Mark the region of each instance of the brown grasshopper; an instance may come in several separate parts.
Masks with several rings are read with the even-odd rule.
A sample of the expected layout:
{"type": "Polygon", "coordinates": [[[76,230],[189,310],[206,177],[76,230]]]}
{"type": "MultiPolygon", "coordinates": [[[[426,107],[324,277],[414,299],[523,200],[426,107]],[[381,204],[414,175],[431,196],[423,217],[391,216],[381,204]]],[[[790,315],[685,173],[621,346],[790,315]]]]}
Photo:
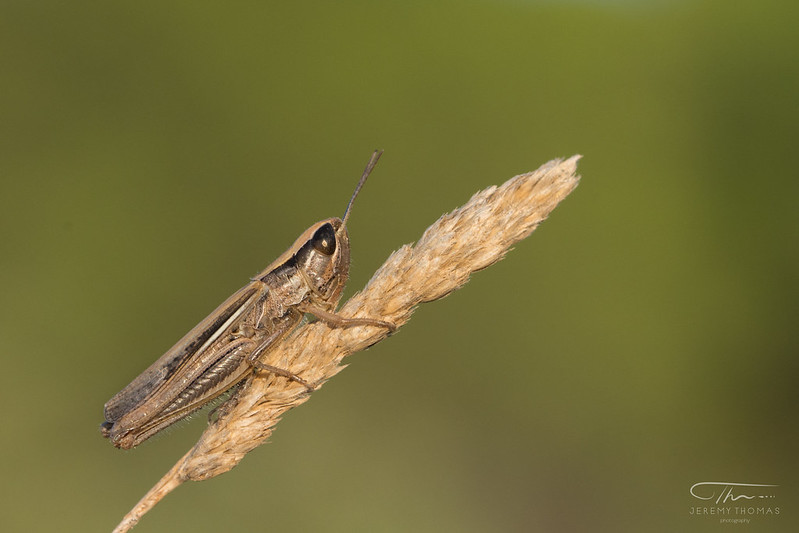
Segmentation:
{"type": "Polygon", "coordinates": [[[342,219],[330,218],[316,223],[306,230],[289,249],[241,289],[232,295],[126,387],[104,405],[105,420],[100,430],[116,447],[127,449],[136,446],[164,428],[181,419],[227,391],[255,371],[267,371],[304,385],[311,392],[313,386],[290,371],[260,362],[260,358],[275,346],[309,314],[334,327],[369,326],[397,329],[393,323],[371,318],[344,318],[335,313],[349,274],[350,246],[346,225],[353,202],[383,151],[375,151],[355,189],[342,219]]]}

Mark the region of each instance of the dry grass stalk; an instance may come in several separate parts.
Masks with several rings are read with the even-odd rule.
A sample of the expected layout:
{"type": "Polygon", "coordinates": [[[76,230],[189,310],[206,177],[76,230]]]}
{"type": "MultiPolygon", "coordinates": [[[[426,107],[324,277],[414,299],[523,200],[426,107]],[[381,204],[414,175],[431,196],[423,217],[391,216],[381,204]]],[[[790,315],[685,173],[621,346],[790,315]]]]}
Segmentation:
{"type": "MultiPolygon", "coordinates": [[[[564,160],[552,160],[533,172],[514,177],[498,188],[493,186],[474,195],[464,206],[443,216],[427,229],[416,245],[405,245],[391,255],[373,276],[363,291],[352,297],[339,312],[344,317],[372,317],[390,321],[399,326],[406,324],[417,305],[443,297],[465,284],[471,274],[502,259],[511,246],[529,235],[578,184],[577,165],[580,155],[564,160]]],[[[303,385],[263,372],[247,380],[232,400],[221,407],[218,419],[207,428],[196,445],[151,489],[114,530],[119,533],[127,531],[164,496],[184,481],[209,479],[230,470],[251,450],[264,443],[283,414],[306,401],[310,396],[303,385]]],[[[266,355],[263,362],[286,369],[312,383],[320,385],[344,368],[341,364],[344,357],[373,345],[388,336],[384,328],[365,326],[334,330],[322,322],[302,325],[292,336],[266,355]]]]}

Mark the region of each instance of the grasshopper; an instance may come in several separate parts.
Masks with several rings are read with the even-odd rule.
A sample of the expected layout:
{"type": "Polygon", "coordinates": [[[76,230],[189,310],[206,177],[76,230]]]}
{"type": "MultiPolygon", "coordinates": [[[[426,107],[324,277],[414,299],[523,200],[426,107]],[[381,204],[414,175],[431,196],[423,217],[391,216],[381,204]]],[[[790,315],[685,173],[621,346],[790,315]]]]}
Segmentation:
{"type": "Polygon", "coordinates": [[[105,404],[101,434],[119,448],[130,449],[223,394],[254,372],[265,371],[299,383],[312,392],[314,386],[288,370],[261,363],[260,359],[283,340],[302,320],[307,313],[333,327],[372,326],[395,330],[396,326],[390,322],[369,318],[345,318],[335,313],[349,274],[350,246],[346,225],[354,201],[382,153],[375,150],[348,204],[343,218],[329,218],[316,223],[306,230],[288,250],[218,307],[148,368],[105,404]]]}

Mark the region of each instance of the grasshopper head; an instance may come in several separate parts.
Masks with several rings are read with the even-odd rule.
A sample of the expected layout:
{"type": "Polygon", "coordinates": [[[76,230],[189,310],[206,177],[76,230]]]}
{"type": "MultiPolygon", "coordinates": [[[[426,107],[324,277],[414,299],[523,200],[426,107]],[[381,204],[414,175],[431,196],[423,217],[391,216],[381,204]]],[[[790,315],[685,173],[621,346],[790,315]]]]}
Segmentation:
{"type": "Polygon", "coordinates": [[[350,255],[350,246],[348,234],[344,222],[338,218],[331,218],[316,223],[306,231],[307,239],[299,248],[294,256],[297,268],[303,275],[316,295],[321,299],[335,306],[340,298],[349,275],[350,255]]]}
{"type": "Polygon", "coordinates": [[[318,303],[324,303],[331,308],[335,308],[341,296],[349,275],[350,257],[350,244],[346,227],[353,203],[383,151],[375,151],[365,169],[357,185],[342,219],[336,217],[323,220],[310,227],[297,239],[293,245],[254,279],[264,279],[277,273],[286,267],[297,269],[310,287],[318,303]]]}
{"type": "Polygon", "coordinates": [[[328,303],[334,308],[338,302],[348,279],[350,262],[350,245],[346,226],[354,201],[372,170],[382,154],[382,150],[376,150],[372,155],[348,203],[343,219],[337,218],[326,219],[315,224],[305,232],[294,245],[300,247],[294,256],[297,266],[309,283],[313,291],[324,301],[328,303]]]}

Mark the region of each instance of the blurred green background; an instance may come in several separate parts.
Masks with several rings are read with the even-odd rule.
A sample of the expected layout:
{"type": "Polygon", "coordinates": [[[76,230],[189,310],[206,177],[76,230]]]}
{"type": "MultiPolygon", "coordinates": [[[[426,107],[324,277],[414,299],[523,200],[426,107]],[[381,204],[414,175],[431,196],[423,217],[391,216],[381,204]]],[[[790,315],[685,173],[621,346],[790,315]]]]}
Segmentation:
{"type": "Polygon", "coordinates": [[[297,531],[726,531],[717,516],[691,517],[690,485],[703,480],[779,484],[767,506],[780,508],[780,516],[754,517],[746,531],[799,531],[798,375],[799,221],[796,146],[799,130],[799,11],[795,2],[539,2],[535,1],[174,3],[4,2],[0,10],[0,178],[0,260],[3,423],[1,531],[108,531],[197,439],[205,424],[204,413],[128,453],[114,449],[98,432],[104,403],[232,292],[274,259],[311,223],[341,213],[372,149],[387,150],[350,219],[354,263],[347,295],[360,288],[394,248],[415,240],[439,215],[462,204],[475,192],[558,157],[581,153],[582,184],[529,239],[454,295],[425,307],[393,338],[351,358],[349,368],[281,422],[271,440],[223,477],[182,486],[145,517],[136,532],[297,531]]]}

